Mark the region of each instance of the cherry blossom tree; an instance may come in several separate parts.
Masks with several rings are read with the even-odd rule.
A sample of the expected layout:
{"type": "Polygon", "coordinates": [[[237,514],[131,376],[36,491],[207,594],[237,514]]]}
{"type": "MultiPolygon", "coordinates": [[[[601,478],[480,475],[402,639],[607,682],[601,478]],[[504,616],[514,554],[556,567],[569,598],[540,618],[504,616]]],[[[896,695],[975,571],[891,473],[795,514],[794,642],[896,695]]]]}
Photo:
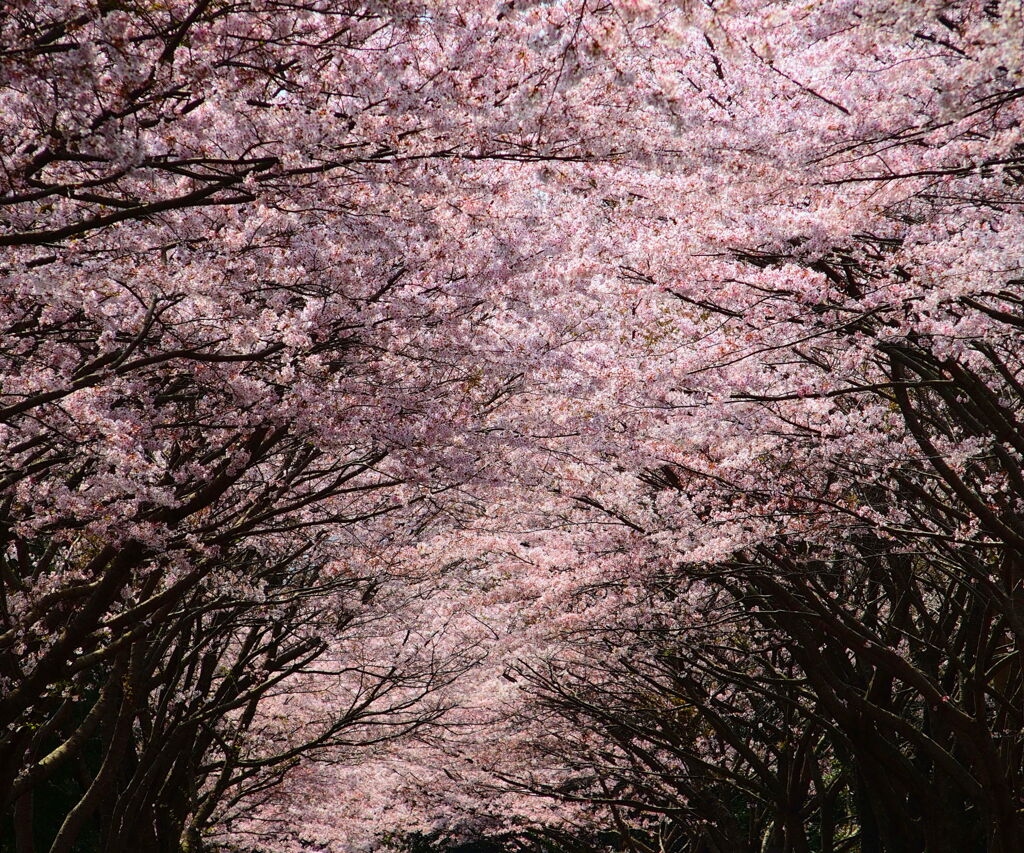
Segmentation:
{"type": "Polygon", "coordinates": [[[685,851],[1014,850],[1021,848],[1020,490],[1022,85],[1022,9],[1012,3],[687,3],[179,2],[157,3],[17,2],[3,21],[3,324],[0,777],[11,849],[353,850],[419,832],[440,842],[490,836],[521,847],[568,844],[685,851]]]}
{"type": "Polygon", "coordinates": [[[456,489],[481,466],[473,440],[522,372],[492,353],[517,315],[493,316],[519,289],[517,276],[537,265],[499,229],[478,234],[474,195],[499,190],[519,161],[571,155],[515,144],[475,108],[460,67],[439,68],[436,58],[465,41],[474,21],[429,5],[171,3],[163,4],[16,3],[4,18],[3,396],[2,774],[4,833],[18,849],[202,849],[208,825],[269,790],[300,756],[377,744],[432,722],[446,704],[437,694],[474,657],[403,614],[427,594],[421,577],[389,556],[460,505],[456,489]],[[459,153],[467,174],[445,165],[459,153]]]}
{"type": "MultiPolygon", "coordinates": [[[[563,719],[562,734],[548,744],[573,784],[504,771],[518,789],[602,806],[628,849],[1014,850],[1021,844],[1017,598],[1017,498],[1019,423],[1020,55],[1005,31],[1020,11],[969,6],[859,15],[856,26],[823,3],[797,13],[716,22],[750,64],[742,71],[752,123],[732,101],[745,144],[733,143],[750,185],[729,195],[742,212],[707,201],[681,249],[654,240],[670,227],[654,225],[621,274],[636,285],[632,345],[616,351],[635,360],[613,375],[600,441],[575,452],[574,483],[560,492],[622,530],[622,548],[642,551],[646,567],[615,614],[604,605],[609,577],[580,586],[580,600],[601,593],[588,627],[551,632],[555,648],[523,672],[539,698],[538,730],[548,730],[551,709],[563,719]],[[799,120],[755,111],[758,82],[778,78],[764,103],[800,102],[799,120]],[[850,98],[823,88],[842,75],[850,98]]],[[[738,72],[734,55],[718,61],[723,81],[738,72]]],[[[574,426],[593,435],[587,412],[574,426]]]]}

